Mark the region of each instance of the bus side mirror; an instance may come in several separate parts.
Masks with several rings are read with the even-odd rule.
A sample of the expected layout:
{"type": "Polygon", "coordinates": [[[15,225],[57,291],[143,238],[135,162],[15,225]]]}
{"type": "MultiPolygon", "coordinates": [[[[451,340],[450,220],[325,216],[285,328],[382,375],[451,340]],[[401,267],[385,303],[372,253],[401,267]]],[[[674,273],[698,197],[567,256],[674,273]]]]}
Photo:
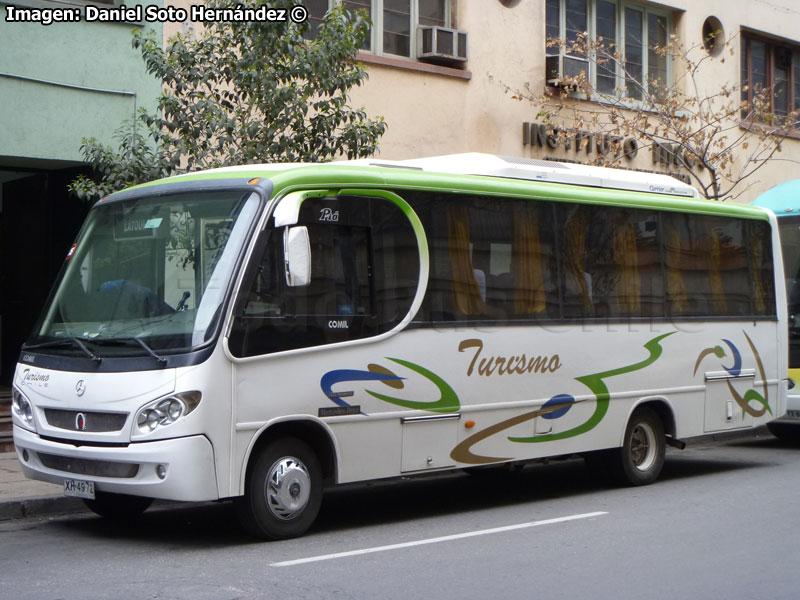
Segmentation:
{"type": "Polygon", "coordinates": [[[284,249],[286,282],[289,287],[300,287],[308,285],[311,279],[311,253],[309,235],[306,226],[287,227],[284,231],[284,249]]]}

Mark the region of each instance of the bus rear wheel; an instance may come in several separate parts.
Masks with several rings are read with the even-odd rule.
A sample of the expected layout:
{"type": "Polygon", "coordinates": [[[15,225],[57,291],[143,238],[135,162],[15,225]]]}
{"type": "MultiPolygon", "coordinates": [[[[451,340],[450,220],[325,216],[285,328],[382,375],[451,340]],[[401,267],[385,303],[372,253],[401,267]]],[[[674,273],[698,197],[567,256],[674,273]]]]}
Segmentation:
{"type": "Polygon", "coordinates": [[[122,523],[138,517],[152,504],[153,499],[151,498],[97,491],[94,499],[84,499],[84,504],[93,512],[105,518],[113,521],[122,523]]]}
{"type": "Polygon", "coordinates": [[[320,508],[322,497],[322,480],[320,463],[314,451],[303,441],[295,438],[285,438],[271,442],[260,451],[248,474],[245,485],[245,494],[234,501],[240,522],[247,532],[261,539],[278,540],[297,537],[305,533],[315,520],[320,508]]]}
{"type": "Polygon", "coordinates": [[[767,427],[771,434],[778,438],[781,441],[795,444],[800,443],[800,425],[789,423],[778,423],[772,422],[767,424],[767,427]]]}
{"type": "Polygon", "coordinates": [[[646,407],[642,407],[635,410],[630,419],[626,428],[622,446],[609,454],[610,462],[609,466],[612,475],[617,482],[624,485],[637,486],[650,484],[656,481],[663,467],[666,444],[663,423],[657,414],[652,410],[646,407]]]}

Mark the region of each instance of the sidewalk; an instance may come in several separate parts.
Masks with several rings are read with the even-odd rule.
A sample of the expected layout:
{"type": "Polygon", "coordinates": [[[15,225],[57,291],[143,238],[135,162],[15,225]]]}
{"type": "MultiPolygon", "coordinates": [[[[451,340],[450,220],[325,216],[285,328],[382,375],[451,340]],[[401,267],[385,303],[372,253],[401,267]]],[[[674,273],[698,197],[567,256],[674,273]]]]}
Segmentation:
{"type": "Polygon", "coordinates": [[[12,519],[40,517],[78,512],[89,511],[80,499],[64,496],[60,485],[27,479],[22,473],[16,453],[0,453],[0,521],[12,519]]]}

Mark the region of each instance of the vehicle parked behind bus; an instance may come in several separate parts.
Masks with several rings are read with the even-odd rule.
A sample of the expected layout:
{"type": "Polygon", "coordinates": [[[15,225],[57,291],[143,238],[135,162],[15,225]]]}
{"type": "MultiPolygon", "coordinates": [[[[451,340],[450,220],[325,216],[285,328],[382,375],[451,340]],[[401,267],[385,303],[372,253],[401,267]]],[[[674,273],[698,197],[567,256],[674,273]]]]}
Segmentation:
{"type": "Polygon", "coordinates": [[[789,393],[787,399],[787,411],[783,416],[768,424],[770,431],[779,438],[790,441],[797,441],[800,437],[800,388],[795,387],[800,378],[800,180],[794,180],[777,185],[755,199],[751,204],[771,210],[777,216],[784,271],[784,276],[788,305],[788,340],[789,345],[788,360],[789,393]]]}
{"type": "Polygon", "coordinates": [[[768,210],[699,200],[695,190],[667,176],[540,161],[469,154],[395,162],[362,160],[342,163],[253,165],[182,175],[115,193],[96,204],[69,253],[40,320],[21,353],[13,384],[14,441],[24,472],[29,477],[58,483],[102,516],[126,519],[145,510],[153,498],[192,501],[232,499],[244,527],[261,538],[280,539],[303,534],[314,523],[325,486],[579,454],[628,486],[653,483],[661,472],[666,444],[682,447],[687,439],[758,427],[785,413],[787,318],[776,218],[768,210]]]}

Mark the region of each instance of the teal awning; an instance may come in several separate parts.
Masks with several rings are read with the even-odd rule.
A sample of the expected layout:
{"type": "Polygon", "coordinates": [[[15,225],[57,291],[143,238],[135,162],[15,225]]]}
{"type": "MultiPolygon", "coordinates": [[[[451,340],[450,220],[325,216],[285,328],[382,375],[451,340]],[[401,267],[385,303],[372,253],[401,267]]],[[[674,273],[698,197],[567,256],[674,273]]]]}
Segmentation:
{"type": "Polygon", "coordinates": [[[765,207],[771,210],[778,216],[796,214],[800,215],[800,179],[797,179],[776,185],[762,194],[750,203],[751,205],[765,207]]]}

